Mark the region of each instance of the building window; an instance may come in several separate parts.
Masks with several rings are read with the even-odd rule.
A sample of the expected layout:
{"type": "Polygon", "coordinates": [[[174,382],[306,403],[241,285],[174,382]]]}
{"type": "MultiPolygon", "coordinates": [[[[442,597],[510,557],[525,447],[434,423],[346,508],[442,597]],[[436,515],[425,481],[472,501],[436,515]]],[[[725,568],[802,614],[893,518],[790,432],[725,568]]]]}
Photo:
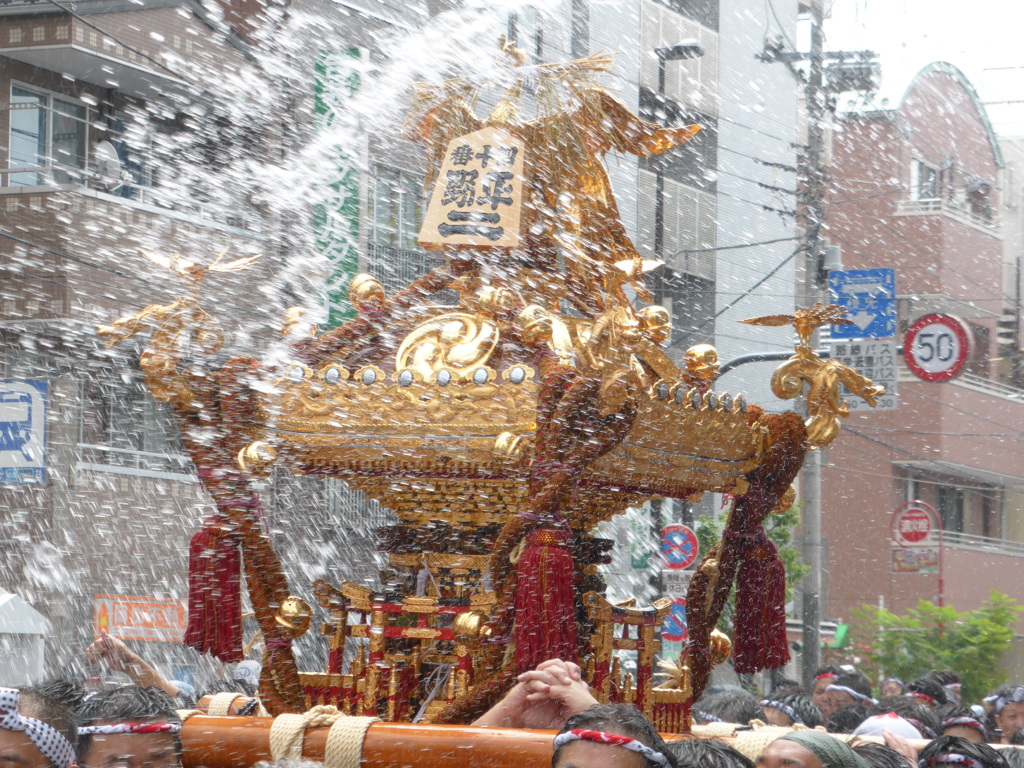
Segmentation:
{"type": "Polygon", "coordinates": [[[934,507],[942,522],[943,530],[948,533],[999,539],[1003,536],[1001,519],[1002,515],[1003,491],[1000,487],[966,477],[962,478],[914,469],[908,472],[906,489],[907,501],[920,500],[934,507]]]}
{"type": "Polygon", "coordinates": [[[936,487],[936,508],[942,521],[944,531],[960,533],[964,531],[964,518],[965,494],[963,488],[941,485],[936,487]]]}
{"type": "Polygon", "coordinates": [[[655,300],[669,310],[672,322],[672,330],[670,346],[673,350],[682,351],[696,344],[713,343],[715,332],[715,284],[713,280],[686,273],[677,273],[666,267],[661,278],[659,294],[655,300]]]}
{"type": "Polygon", "coordinates": [[[704,26],[717,31],[719,27],[719,3],[715,0],[655,0],[661,4],[704,26]]]}
{"type": "Polygon", "coordinates": [[[377,165],[371,178],[372,189],[370,198],[372,229],[371,239],[373,243],[404,249],[418,249],[417,239],[422,216],[423,186],[422,178],[385,166],[377,165]]]}
{"type": "Polygon", "coordinates": [[[66,184],[82,179],[86,168],[90,110],[83,104],[50,92],[12,84],[10,106],[10,135],[7,186],[33,186],[48,183],[66,184]]]}
{"type": "MultiPolygon", "coordinates": [[[[412,282],[444,262],[443,255],[422,250],[418,244],[418,235],[422,221],[424,196],[422,177],[378,164],[369,179],[369,218],[372,226],[368,237],[367,270],[381,281],[389,295],[408,286],[412,282]]],[[[445,291],[435,295],[434,300],[443,304],[450,304],[457,300],[457,293],[445,291]]]]}
{"type": "Polygon", "coordinates": [[[82,443],[92,447],[112,449],[120,453],[139,452],[151,454],[180,454],[182,449],[176,425],[169,407],[155,400],[147,390],[137,370],[123,371],[124,376],[116,376],[113,370],[86,379],[81,436],[82,443]]]}
{"type": "Polygon", "coordinates": [[[966,192],[966,198],[968,209],[971,214],[987,221],[991,221],[993,217],[993,209],[991,197],[992,186],[988,182],[982,181],[975,181],[968,185],[966,192]]]}
{"type": "Polygon", "coordinates": [[[930,200],[939,198],[939,170],[919,160],[913,160],[911,168],[911,200],[930,200]]]}
{"type": "Polygon", "coordinates": [[[590,40],[590,32],[589,9],[586,0],[572,0],[571,9],[571,58],[583,58],[589,54],[590,40]]]}

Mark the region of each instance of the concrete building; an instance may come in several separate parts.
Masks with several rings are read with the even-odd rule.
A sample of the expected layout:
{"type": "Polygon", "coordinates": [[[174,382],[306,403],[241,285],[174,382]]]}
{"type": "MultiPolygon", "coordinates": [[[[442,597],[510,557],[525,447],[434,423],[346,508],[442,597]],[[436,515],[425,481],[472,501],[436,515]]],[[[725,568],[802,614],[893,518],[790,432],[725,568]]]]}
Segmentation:
{"type": "MultiPolygon", "coordinates": [[[[160,170],[153,156],[130,149],[124,138],[140,105],[161,102],[168,105],[167,132],[177,131],[175,106],[188,103],[194,84],[214,82],[223,71],[245,67],[246,40],[213,18],[197,3],[78,3],[74,14],[55,5],[14,2],[0,6],[0,162],[0,358],[7,401],[19,391],[34,420],[29,452],[7,441],[0,498],[0,520],[4,586],[30,600],[52,623],[47,646],[49,668],[73,659],[92,635],[97,595],[118,596],[119,618],[140,607],[139,595],[164,609],[140,634],[166,640],[183,618],[166,599],[183,596],[181,558],[194,525],[207,509],[188,459],[182,455],[170,414],[148,396],[129,355],[110,354],[95,337],[95,326],[152,303],[169,303],[185,289],[170,272],[144,268],[140,248],[202,261],[224,248],[239,255],[265,249],[261,223],[242,210],[159,204],[152,192],[160,170]]],[[[215,281],[206,288],[223,295],[228,316],[242,319],[252,308],[234,300],[226,284],[215,281]]],[[[112,632],[117,626],[111,603],[108,618],[112,632]]]]}
{"type": "Polygon", "coordinates": [[[1003,207],[1005,162],[1000,146],[974,88],[956,68],[940,61],[919,71],[896,106],[844,115],[833,134],[827,214],[828,236],[842,247],[845,269],[896,268],[900,340],[914,320],[928,313],[952,314],[966,322],[973,347],[963,375],[943,383],[922,382],[900,362],[897,411],[858,410],[845,421],[842,438],[829,449],[823,476],[823,531],[828,551],[827,617],[849,621],[854,609],[864,602],[903,613],[920,599],[938,600],[940,577],[932,563],[923,568],[892,542],[890,523],[893,510],[904,501],[921,500],[937,509],[945,532],[941,559],[944,602],[962,610],[977,608],[991,588],[1018,597],[1024,578],[1017,570],[1024,552],[1024,456],[1017,428],[1024,418],[1024,393],[1005,358],[1012,345],[999,344],[998,329],[1007,301],[1016,302],[1015,272],[1009,285],[1004,274],[1003,207]]]}
{"type": "MultiPolygon", "coordinates": [[[[0,556],[3,587],[26,598],[49,619],[47,669],[81,661],[80,652],[100,627],[139,643],[146,656],[165,660],[171,674],[187,680],[201,660],[177,646],[183,628],[188,542],[203,516],[213,512],[181,447],[171,412],[147,393],[137,365],[140,338],[111,349],[100,343],[95,328],[151,304],[167,304],[187,292],[186,282],[140,257],[142,249],[207,264],[222,250],[232,258],[261,252],[261,261],[240,276],[211,274],[202,284],[201,301],[222,326],[227,340],[222,353],[265,350],[274,341],[286,303],[295,301],[295,291],[259,292],[279,279],[284,254],[310,247],[312,226],[293,232],[279,209],[260,205],[230,168],[246,152],[283,167],[286,148],[313,135],[315,38],[284,52],[301,61],[299,83],[268,78],[257,32],[273,22],[242,3],[212,10],[189,0],[156,3],[84,2],[69,11],[56,4],[14,1],[0,7],[0,231],[0,390],[4,438],[0,446],[0,556]],[[277,121],[287,97],[298,102],[293,121],[277,121]],[[251,122],[232,109],[248,99],[258,114],[251,122]],[[267,86],[264,92],[238,88],[255,82],[267,86]]],[[[341,507],[378,513],[337,485],[321,482],[307,488],[283,478],[266,495],[271,514],[301,498],[311,510],[308,526],[328,534],[325,544],[358,550],[370,537],[357,514],[331,529],[341,507]]],[[[404,19],[405,3],[361,9],[310,2],[292,12],[305,18],[319,14],[326,39],[356,48],[404,19]]],[[[307,558],[283,536],[280,546],[293,565],[307,558]]]]}

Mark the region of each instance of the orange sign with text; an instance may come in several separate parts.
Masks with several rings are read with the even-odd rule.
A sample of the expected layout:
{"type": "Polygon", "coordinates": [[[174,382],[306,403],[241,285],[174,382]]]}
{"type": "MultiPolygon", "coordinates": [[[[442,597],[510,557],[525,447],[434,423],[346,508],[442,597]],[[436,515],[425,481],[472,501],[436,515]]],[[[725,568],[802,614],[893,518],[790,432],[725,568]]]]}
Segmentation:
{"type": "Polygon", "coordinates": [[[96,595],[94,602],[94,628],[97,635],[103,630],[122,640],[134,640],[180,642],[187,628],[187,604],[184,600],[114,595],[96,595]]]}

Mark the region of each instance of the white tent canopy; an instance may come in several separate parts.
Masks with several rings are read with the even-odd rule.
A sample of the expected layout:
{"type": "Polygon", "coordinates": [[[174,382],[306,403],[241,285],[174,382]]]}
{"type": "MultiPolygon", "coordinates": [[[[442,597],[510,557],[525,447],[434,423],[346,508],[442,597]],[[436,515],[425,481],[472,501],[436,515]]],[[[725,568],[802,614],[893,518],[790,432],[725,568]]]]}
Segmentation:
{"type": "Polygon", "coordinates": [[[50,631],[50,625],[47,619],[22,598],[12,593],[0,592],[0,686],[24,686],[43,675],[43,654],[45,637],[50,631]]]}

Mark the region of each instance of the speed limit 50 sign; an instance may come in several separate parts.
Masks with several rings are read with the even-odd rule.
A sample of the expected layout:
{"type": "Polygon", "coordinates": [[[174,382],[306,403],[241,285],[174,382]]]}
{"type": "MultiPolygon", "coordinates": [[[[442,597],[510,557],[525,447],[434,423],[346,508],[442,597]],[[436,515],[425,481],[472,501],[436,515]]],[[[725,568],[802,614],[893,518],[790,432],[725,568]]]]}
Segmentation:
{"type": "Polygon", "coordinates": [[[940,314],[928,314],[915,321],[906,334],[903,349],[905,362],[912,373],[922,380],[930,382],[943,382],[949,380],[960,374],[970,356],[972,345],[972,333],[965,323],[956,317],[940,314]]]}

